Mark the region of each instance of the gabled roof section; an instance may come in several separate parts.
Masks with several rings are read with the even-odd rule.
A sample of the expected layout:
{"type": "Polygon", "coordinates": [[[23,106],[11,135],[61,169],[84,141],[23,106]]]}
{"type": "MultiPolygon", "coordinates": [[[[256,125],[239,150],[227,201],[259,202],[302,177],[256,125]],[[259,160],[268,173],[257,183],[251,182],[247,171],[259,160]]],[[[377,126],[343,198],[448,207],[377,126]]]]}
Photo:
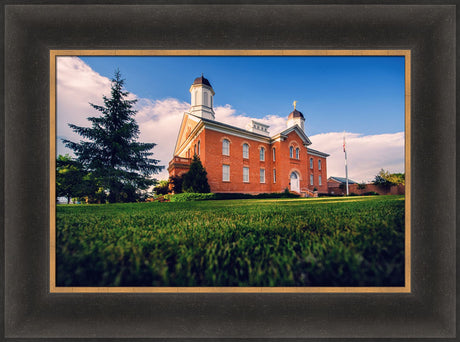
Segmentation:
{"type": "MultiPolygon", "coordinates": [[[[346,182],[346,178],[340,177],[332,177],[332,176],[328,178],[328,182],[330,180],[343,184],[347,183],[346,182]]],[[[358,183],[350,179],[348,179],[348,183],[351,184],[356,184],[358,183]]]]}
{"type": "Polygon", "coordinates": [[[273,141],[279,138],[283,138],[283,139],[287,138],[287,135],[294,131],[297,133],[302,140],[305,146],[310,145],[312,144],[310,140],[303,130],[297,125],[294,125],[272,137],[273,141]]]}
{"type": "Polygon", "coordinates": [[[198,124],[199,122],[199,118],[186,112],[183,115],[183,116],[181,124],[176,141],[176,143],[174,151],[174,155],[176,155],[181,146],[184,144],[188,137],[188,136],[194,129],[198,124]]]}

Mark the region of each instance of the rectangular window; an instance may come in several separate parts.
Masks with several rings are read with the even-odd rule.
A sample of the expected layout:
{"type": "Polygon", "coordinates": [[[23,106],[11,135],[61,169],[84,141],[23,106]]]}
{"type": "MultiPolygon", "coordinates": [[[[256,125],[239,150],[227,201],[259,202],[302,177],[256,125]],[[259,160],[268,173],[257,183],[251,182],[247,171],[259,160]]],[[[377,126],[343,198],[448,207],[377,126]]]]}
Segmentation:
{"type": "Polygon", "coordinates": [[[313,185],[314,181],[314,177],[312,173],[310,176],[310,185],[313,185]]]}
{"type": "Polygon", "coordinates": [[[273,169],[273,183],[276,183],[276,169],[273,169]]]}
{"type": "Polygon", "coordinates": [[[223,165],[223,175],[222,180],[225,181],[230,181],[230,166],[228,165],[223,165]]]}
{"type": "Polygon", "coordinates": [[[318,185],[321,186],[322,184],[322,178],[320,174],[318,177],[318,185]]]}
{"type": "Polygon", "coordinates": [[[265,183],[265,169],[260,169],[260,183],[265,183]]]}
{"type": "Polygon", "coordinates": [[[249,182],[249,168],[247,167],[243,167],[243,182],[247,182],[245,183],[249,182]]]}
{"type": "Polygon", "coordinates": [[[276,149],[274,148],[272,149],[273,153],[273,161],[276,161],[276,149]]]}
{"type": "Polygon", "coordinates": [[[321,170],[321,160],[318,160],[318,170],[321,170]]]}
{"type": "Polygon", "coordinates": [[[310,158],[310,168],[313,169],[313,158],[310,158]]]}

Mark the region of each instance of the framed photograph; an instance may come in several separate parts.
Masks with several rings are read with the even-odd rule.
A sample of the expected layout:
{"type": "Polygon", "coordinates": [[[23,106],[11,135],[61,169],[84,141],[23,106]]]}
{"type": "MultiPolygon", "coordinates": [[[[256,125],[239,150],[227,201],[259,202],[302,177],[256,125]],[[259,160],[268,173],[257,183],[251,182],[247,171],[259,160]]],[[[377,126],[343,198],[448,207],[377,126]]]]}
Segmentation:
{"type": "Polygon", "coordinates": [[[410,173],[403,172],[410,158],[410,50],[246,50],[243,54],[230,50],[78,51],[52,50],[50,57],[51,86],[50,90],[51,122],[56,122],[56,130],[51,130],[50,172],[56,169],[56,181],[51,176],[50,215],[50,292],[56,292],[343,292],[410,292],[410,173]],[[186,76],[201,68],[215,77],[194,76],[188,86],[186,76]],[[298,102],[312,102],[311,114],[302,114],[298,102]],[[278,96],[288,102],[285,118],[276,108],[280,106],[278,96]],[[250,108],[252,104],[259,113],[249,115],[233,107],[250,108]],[[354,148],[354,164],[348,177],[348,155],[354,148]],[[152,98],[144,98],[127,90],[129,85],[152,98]],[[116,70],[111,78],[102,76],[98,70],[116,70]],[[132,75],[121,76],[121,69],[132,70],[132,75]],[[152,155],[136,156],[137,148],[152,155]],[[176,89],[175,84],[187,85],[187,91],[176,89]],[[218,96],[218,88],[231,94],[218,96]],[[88,125],[74,125],[88,120],[88,125]],[[156,86],[150,80],[161,80],[156,86]],[[300,100],[288,101],[295,95],[300,100]]]}
{"type": "Polygon", "coordinates": [[[4,337],[45,339],[228,338],[398,338],[421,337],[445,338],[455,336],[455,190],[447,179],[455,179],[455,6],[328,5],[205,5],[49,5],[9,5],[5,7],[5,226],[4,337]]]}

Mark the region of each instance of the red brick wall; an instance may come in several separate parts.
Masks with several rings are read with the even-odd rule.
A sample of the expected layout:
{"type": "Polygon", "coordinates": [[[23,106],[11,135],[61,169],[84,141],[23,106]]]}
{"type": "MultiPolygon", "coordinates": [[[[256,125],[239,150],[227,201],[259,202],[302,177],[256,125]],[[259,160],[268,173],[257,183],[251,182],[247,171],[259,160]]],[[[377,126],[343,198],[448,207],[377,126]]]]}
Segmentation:
{"type": "Polygon", "coordinates": [[[208,174],[208,181],[212,192],[237,192],[250,193],[271,192],[272,172],[272,164],[269,153],[269,144],[257,142],[252,140],[210,130],[205,130],[205,156],[204,165],[208,174]],[[225,157],[222,153],[222,142],[225,138],[230,141],[230,155],[225,157]],[[230,181],[228,182],[222,180],[223,173],[222,168],[224,164],[230,166],[230,181]],[[249,159],[243,159],[243,143],[249,144],[249,159]],[[243,167],[249,167],[249,183],[243,182],[243,167]],[[260,161],[259,152],[261,147],[265,147],[265,161],[260,161]],[[265,168],[265,183],[260,183],[260,169],[265,168]]]}
{"type": "MultiPolygon", "coordinates": [[[[385,188],[377,185],[371,184],[366,184],[365,189],[358,189],[358,184],[349,184],[349,194],[354,193],[358,195],[361,195],[365,193],[374,191],[380,195],[405,195],[405,186],[403,185],[392,186],[388,188],[385,188]]],[[[339,183],[332,181],[328,183],[328,193],[338,195],[342,195],[346,193],[346,188],[340,190],[339,183]]]]}
{"type": "MultiPolygon", "coordinates": [[[[317,188],[318,192],[327,192],[327,167],[325,158],[310,156],[300,137],[295,132],[291,132],[285,140],[274,142],[272,145],[211,130],[205,129],[192,141],[189,148],[181,153],[181,157],[193,157],[194,146],[200,141],[200,158],[208,174],[208,182],[212,192],[231,192],[246,193],[281,192],[290,187],[290,175],[295,170],[300,176],[300,190],[317,188]],[[222,151],[222,142],[225,138],[230,141],[230,156],[223,156],[222,151]],[[222,181],[223,172],[222,164],[230,165],[230,182],[222,181]],[[243,167],[249,167],[249,182],[243,182],[243,167]],[[249,144],[249,158],[243,158],[243,143],[249,144]],[[265,169],[265,183],[260,183],[260,169],[265,169]],[[265,147],[265,161],[260,160],[260,147],[265,147]],[[312,171],[314,176],[314,184],[310,186],[310,175],[312,171]],[[309,161],[310,157],[314,159],[314,166],[311,171],[309,161]],[[290,146],[294,146],[294,156],[290,159],[290,146]],[[299,159],[296,159],[295,148],[300,148],[299,159]],[[318,186],[318,177],[321,173],[322,177],[322,186],[318,186]],[[318,170],[318,159],[322,160],[321,170],[318,170]],[[274,182],[273,175],[274,168],[276,172],[276,182],[274,182]],[[273,161],[273,148],[275,148],[275,161],[273,161]]],[[[170,175],[179,172],[183,173],[183,170],[171,170],[170,175]]]]}

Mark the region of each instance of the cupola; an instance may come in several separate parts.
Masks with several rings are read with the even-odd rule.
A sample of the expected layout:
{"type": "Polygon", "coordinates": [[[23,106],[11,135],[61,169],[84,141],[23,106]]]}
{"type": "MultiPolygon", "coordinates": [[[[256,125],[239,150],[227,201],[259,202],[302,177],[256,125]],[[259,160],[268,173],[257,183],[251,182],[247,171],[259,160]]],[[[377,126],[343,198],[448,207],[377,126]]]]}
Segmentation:
{"type": "Polygon", "coordinates": [[[301,112],[296,109],[296,105],[297,101],[293,102],[294,107],[294,111],[293,111],[289,114],[287,122],[287,128],[297,125],[304,131],[305,129],[305,120],[304,116],[301,112]]]}
{"type": "Polygon", "coordinates": [[[205,78],[202,73],[201,77],[196,78],[190,88],[191,98],[191,106],[190,113],[199,117],[214,120],[215,118],[215,114],[213,110],[213,97],[215,93],[208,79],[205,78]]]}

